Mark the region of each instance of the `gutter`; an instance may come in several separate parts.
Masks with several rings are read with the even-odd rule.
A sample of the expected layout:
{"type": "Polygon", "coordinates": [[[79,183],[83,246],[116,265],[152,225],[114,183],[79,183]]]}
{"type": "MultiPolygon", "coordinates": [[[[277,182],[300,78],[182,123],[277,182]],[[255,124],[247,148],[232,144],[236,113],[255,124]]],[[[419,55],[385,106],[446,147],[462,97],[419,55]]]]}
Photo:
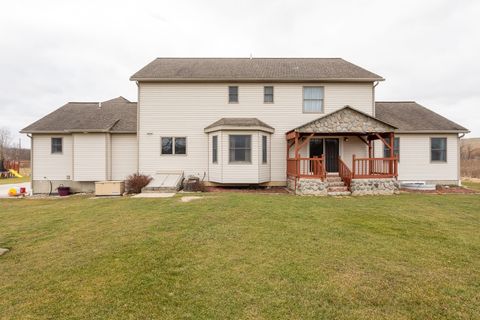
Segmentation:
{"type": "Polygon", "coordinates": [[[236,79],[202,78],[155,78],[150,77],[142,78],[136,77],[132,77],[128,80],[132,81],[143,82],[165,82],[176,83],[180,82],[191,83],[199,82],[222,83],[241,83],[239,82],[254,83],[258,82],[261,83],[306,83],[311,82],[315,83],[330,82],[375,82],[384,81],[386,80],[383,78],[329,78],[324,79],[318,78],[302,79],[256,79],[242,78],[236,79]]]}

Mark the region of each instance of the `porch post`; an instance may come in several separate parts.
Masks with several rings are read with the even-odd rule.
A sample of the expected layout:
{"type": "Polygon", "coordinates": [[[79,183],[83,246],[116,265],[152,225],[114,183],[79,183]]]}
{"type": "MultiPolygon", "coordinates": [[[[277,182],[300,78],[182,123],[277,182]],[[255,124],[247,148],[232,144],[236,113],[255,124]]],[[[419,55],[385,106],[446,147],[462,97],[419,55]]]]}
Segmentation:
{"type": "Polygon", "coordinates": [[[372,157],[373,159],[372,150],[372,142],[367,136],[368,142],[368,157],[370,158],[369,163],[369,174],[371,175],[373,170],[372,165],[373,164],[372,157]]]}
{"type": "MultiPolygon", "coordinates": [[[[390,132],[390,158],[394,158],[394,133],[392,132],[390,132]]],[[[396,161],[394,160],[390,160],[390,174],[394,175],[394,165],[393,161],[396,161]]]]}

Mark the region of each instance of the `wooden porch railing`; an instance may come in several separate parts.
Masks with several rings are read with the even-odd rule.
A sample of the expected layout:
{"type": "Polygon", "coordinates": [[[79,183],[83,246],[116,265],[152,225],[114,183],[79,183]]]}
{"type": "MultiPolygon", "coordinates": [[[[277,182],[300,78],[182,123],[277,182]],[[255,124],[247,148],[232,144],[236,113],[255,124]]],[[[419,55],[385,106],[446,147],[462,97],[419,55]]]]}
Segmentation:
{"type": "Polygon", "coordinates": [[[358,179],[367,178],[393,178],[398,176],[398,160],[396,157],[390,158],[357,158],[353,154],[352,161],[352,178],[360,178],[358,179]]]}
{"type": "Polygon", "coordinates": [[[348,188],[350,191],[350,187],[352,178],[352,172],[348,167],[342,160],[339,156],[338,161],[338,169],[339,175],[344,182],[345,184],[348,188]]]}
{"type": "Polygon", "coordinates": [[[292,176],[298,178],[313,178],[324,179],[326,174],[324,166],[324,161],[323,157],[317,157],[313,158],[287,158],[287,175],[292,176]]]}

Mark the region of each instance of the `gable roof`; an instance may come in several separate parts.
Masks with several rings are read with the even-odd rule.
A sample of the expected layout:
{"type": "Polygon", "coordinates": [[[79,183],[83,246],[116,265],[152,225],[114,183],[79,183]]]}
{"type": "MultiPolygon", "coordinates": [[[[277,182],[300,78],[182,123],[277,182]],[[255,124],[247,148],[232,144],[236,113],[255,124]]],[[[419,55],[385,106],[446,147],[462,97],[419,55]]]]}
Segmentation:
{"type": "Polygon", "coordinates": [[[270,82],[303,82],[334,81],[363,82],[383,81],[382,77],[340,58],[210,58],[157,58],[134,74],[130,79],[136,81],[163,81],[167,82],[182,81],[186,82],[199,81],[229,81],[236,82],[247,81],[270,82]]]}
{"type": "Polygon", "coordinates": [[[321,133],[381,133],[394,131],[396,127],[386,122],[373,117],[349,106],[345,106],[345,107],[330,113],[291,130],[289,132],[296,131],[294,132],[312,133],[316,132],[321,133]]]}
{"type": "Polygon", "coordinates": [[[464,133],[469,132],[467,129],[430,110],[415,102],[411,101],[400,101],[396,102],[375,102],[376,109],[375,114],[376,118],[392,124],[397,127],[399,132],[453,132],[459,132],[464,133]]]}
{"type": "Polygon", "coordinates": [[[222,118],[211,124],[204,129],[205,132],[210,132],[225,129],[252,130],[260,130],[273,133],[274,132],[274,128],[256,118],[222,118]]]}
{"type": "Polygon", "coordinates": [[[102,132],[125,133],[136,133],[137,127],[137,103],[129,101],[122,97],[113,99],[102,102],[70,102],[21,130],[21,133],[55,133],[78,132],[102,132]]]}

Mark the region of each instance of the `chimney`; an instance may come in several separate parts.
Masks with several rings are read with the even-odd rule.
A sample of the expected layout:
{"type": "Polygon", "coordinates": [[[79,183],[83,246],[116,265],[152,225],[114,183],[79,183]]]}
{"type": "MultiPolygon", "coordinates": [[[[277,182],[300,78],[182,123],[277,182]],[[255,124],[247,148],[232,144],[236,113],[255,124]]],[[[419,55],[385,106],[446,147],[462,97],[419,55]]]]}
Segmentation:
{"type": "Polygon", "coordinates": [[[98,108],[101,108],[102,106],[102,102],[98,102],[98,108]]]}

